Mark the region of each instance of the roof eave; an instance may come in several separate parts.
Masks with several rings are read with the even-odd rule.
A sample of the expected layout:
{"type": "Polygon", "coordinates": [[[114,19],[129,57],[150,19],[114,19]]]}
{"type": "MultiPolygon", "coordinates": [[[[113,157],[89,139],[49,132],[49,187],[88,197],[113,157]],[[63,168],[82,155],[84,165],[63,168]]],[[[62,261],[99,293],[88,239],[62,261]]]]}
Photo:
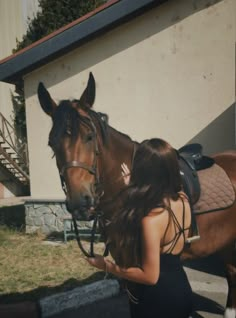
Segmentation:
{"type": "Polygon", "coordinates": [[[0,64],[0,81],[18,85],[22,83],[22,79],[25,75],[57,58],[75,49],[94,38],[125,22],[130,20],[152,8],[168,0],[137,0],[133,1],[127,0],[118,1],[114,0],[107,6],[100,10],[96,10],[87,19],[78,19],[78,23],[59,32],[55,32],[55,35],[50,36],[35,43],[31,46],[4,60],[0,64]]]}

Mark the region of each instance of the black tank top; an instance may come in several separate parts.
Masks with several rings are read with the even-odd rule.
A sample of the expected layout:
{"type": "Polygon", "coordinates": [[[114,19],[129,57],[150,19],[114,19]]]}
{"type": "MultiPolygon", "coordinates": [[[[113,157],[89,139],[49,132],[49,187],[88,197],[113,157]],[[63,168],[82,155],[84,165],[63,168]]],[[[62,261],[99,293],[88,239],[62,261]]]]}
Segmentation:
{"type": "MultiPolygon", "coordinates": [[[[171,219],[173,220],[174,224],[175,234],[173,239],[163,244],[161,247],[162,248],[168,245],[170,245],[170,247],[164,252],[160,255],[167,255],[169,254],[176,255],[176,256],[181,254],[184,248],[185,244],[185,231],[190,229],[190,226],[186,228],[185,227],[185,205],[183,199],[180,197],[181,200],[183,205],[183,210],[182,223],[182,227],[181,225],[172,209],[170,207],[166,206],[164,207],[169,213],[171,219]],[[179,253],[177,254],[172,254],[173,251],[181,235],[183,235],[184,241],[183,247],[179,253]]],[[[165,231],[164,237],[166,235],[170,222],[169,222],[165,231]]]]}

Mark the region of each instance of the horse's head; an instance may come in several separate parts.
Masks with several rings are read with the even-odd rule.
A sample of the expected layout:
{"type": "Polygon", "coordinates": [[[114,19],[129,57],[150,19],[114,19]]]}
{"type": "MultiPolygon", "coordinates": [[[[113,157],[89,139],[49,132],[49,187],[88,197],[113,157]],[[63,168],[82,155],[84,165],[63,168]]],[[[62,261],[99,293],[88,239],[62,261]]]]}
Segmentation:
{"type": "MultiPolygon", "coordinates": [[[[66,196],[67,207],[69,211],[73,213],[77,219],[84,217],[86,210],[92,212],[98,202],[101,191],[99,188],[99,179],[98,158],[99,144],[104,141],[106,124],[103,117],[91,109],[95,99],[95,82],[92,73],[90,74],[87,86],[79,100],[63,100],[57,105],[53,100],[48,92],[41,82],[38,87],[38,97],[42,108],[47,115],[51,116],[53,125],[49,135],[49,145],[53,150],[63,186],[66,196]]],[[[86,216],[90,215],[86,212],[86,216]]]]}

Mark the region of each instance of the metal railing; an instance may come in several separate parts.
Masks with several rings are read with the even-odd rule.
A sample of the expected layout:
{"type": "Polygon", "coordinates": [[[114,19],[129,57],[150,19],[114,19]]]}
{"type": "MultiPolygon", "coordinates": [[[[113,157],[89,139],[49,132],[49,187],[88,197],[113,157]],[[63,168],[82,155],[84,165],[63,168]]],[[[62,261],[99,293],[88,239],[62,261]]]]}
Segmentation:
{"type": "Polygon", "coordinates": [[[28,152],[27,143],[25,142],[17,136],[14,128],[4,116],[0,112],[0,152],[3,159],[1,162],[5,167],[12,167],[8,169],[14,172],[12,173],[17,177],[17,173],[14,173],[17,170],[28,183],[29,181],[29,175],[28,177],[29,167],[28,152]],[[4,160],[5,158],[5,164],[4,160]],[[14,169],[11,168],[14,167],[14,169]]]}

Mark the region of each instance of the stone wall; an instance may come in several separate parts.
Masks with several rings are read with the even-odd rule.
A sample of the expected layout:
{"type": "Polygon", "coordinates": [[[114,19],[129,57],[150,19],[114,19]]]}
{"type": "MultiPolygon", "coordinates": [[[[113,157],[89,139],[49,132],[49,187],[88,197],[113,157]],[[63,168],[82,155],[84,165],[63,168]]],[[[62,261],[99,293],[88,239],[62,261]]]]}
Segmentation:
{"type": "MultiPolygon", "coordinates": [[[[55,233],[64,232],[65,228],[68,233],[71,233],[71,214],[67,211],[64,200],[54,199],[41,200],[29,198],[19,200],[10,204],[7,202],[0,206],[0,224],[4,225],[25,231],[25,233],[30,234],[37,232],[40,232],[47,235],[55,233]],[[66,218],[67,222],[63,222],[66,218]]],[[[78,228],[85,234],[90,232],[93,222],[91,221],[80,221],[78,224],[78,228]]],[[[71,236],[73,236],[73,230],[71,236]]]]}
{"type": "MultiPolygon", "coordinates": [[[[64,200],[35,200],[31,199],[25,201],[25,230],[27,234],[33,233],[39,231],[44,234],[50,234],[64,231],[64,224],[67,231],[70,232],[71,230],[71,222],[64,222],[65,219],[70,220],[72,215],[67,211],[64,200]]],[[[91,229],[93,222],[91,221],[79,221],[78,228],[84,233],[91,229]]]]}
{"type": "Polygon", "coordinates": [[[33,233],[39,231],[45,234],[49,234],[53,232],[63,232],[63,219],[66,217],[70,217],[70,215],[66,209],[64,200],[51,201],[39,200],[27,200],[25,203],[25,215],[26,233],[33,233]]]}

